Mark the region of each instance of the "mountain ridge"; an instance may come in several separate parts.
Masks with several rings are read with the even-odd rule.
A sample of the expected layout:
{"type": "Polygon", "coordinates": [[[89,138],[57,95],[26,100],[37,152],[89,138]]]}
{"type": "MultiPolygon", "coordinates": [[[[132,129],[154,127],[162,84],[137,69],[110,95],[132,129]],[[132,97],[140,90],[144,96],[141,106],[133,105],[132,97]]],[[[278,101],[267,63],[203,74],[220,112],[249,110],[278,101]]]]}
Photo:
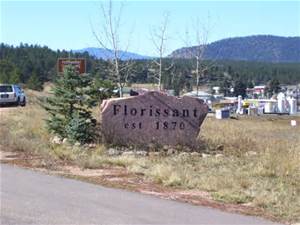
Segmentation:
{"type": "MultiPolygon", "coordinates": [[[[269,62],[300,62],[300,37],[286,37],[270,35],[251,35],[253,36],[237,37],[227,38],[216,41],[211,43],[207,45],[204,54],[204,59],[217,60],[231,60],[269,62]]],[[[193,46],[191,47],[186,47],[180,48],[172,52],[168,57],[181,58],[190,58],[195,53],[197,46],[193,46]]]]}
{"type": "MultiPolygon", "coordinates": [[[[206,45],[206,50],[204,54],[204,59],[213,60],[223,60],[246,61],[269,62],[300,62],[300,36],[288,37],[269,35],[250,35],[252,36],[232,37],[223,39],[210,43],[206,45]]],[[[113,58],[113,51],[102,48],[89,47],[77,50],[71,50],[75,53],[81,53],[88,52],[88,54],[98,59],[108,60],[113,58]]],[[[170,58],[190,58],[193,54],[198,46],[192,46],[190,47],[184,47],[174,50],[171,54],[166,57],[170,58]]],[[[127,51],[119,51],[121,60],[143,60],[156,58],[127,51]]]]}
{"type": "MultiPolygon", "coordinates": [[[[87,47],[89,48],[85,48],[77,50],[72,50],[72,52],[77,53],[81,53],[88,52],[89,54],[89,55],[93,56],[98,59],[100,59],[107,60],[113,58],[113,54],[114,54],[113,50],[101,48],[91,47],[87,47]]],[[[120,49],[119,53],[121,60],[131,60],[148,59],[152,58],[150,56],[146,56],[131,52],[125,51],[121,51],[120,49]]]]}

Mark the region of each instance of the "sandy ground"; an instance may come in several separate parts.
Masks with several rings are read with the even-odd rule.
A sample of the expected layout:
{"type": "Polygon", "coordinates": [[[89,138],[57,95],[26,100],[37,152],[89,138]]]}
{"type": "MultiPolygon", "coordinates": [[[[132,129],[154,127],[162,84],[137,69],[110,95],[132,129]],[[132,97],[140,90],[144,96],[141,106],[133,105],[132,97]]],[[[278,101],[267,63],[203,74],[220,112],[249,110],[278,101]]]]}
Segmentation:
{"type": "Polygon", "coordinates": [[[16,109],[18,109],[22,107],[12,106],[0,106],[0,116],[4,113],[8,113],[16,109]]]}

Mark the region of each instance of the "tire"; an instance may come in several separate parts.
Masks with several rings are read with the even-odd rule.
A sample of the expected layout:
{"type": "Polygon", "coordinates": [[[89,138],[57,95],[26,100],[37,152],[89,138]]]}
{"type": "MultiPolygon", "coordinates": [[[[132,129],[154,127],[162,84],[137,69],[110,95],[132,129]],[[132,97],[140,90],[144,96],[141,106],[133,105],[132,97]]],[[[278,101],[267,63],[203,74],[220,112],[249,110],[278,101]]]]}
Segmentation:
{"type": "Polygon", "coordinates": [[[25,96],[22,102],[20,102],[20,105],[21,107],[25,107],[26,105],[26,99],[25,96]]]}
{"type": "Polygon", "coordinates": [[[18,96],[16,103],[15,101],[15,106],[19,106],[20,104],[20,98],[18,96]]]}

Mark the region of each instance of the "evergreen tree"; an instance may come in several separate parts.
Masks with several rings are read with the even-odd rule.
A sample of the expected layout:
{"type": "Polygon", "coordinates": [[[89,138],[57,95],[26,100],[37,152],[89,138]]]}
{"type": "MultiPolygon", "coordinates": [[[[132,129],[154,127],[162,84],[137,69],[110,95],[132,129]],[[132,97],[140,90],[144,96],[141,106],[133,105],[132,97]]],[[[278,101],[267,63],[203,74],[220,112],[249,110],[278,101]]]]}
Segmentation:
{"type": "Polygon", "coordinates": [[[0,60],[0,83],[9,83],[10,81],[11,73],[16,70],[15,65],[8,60],[7,60],[3,59],[5,60],[0,60]]]}
{"type": "Polygon", "coordinates": [[[96,102],[94,97],[94,89],[92,85],[92,79],[90,75],[86,74],[78,74],[73,66],[66,66],[63,74],[58,77],[52,90],[53,96],[46,99],[46,103],[44,107],[50,115],[50,117],[47,121],[49,131],[63,138],[68,138],[69,141],[74,142],[87,143],[92,141],[95,136],[95,130],[96,120],[92,118],[91,108],[95,105],[96,102]]]}
{"type": "Polygon", "coordinates": [[[35,72],[32,73],[34,74],[32,74],[27,82],[27,87],[30,89],[37,90],[39,91],[43,89],[42,84],[42,83],[39,78],[35,72]]]}
{"type": "Polygon", "coordinates": [[[220,86],[220,90],[223,94],[224,92],[224,96],[228,96],[230,93],[230,89],[232,86],[232,80],[231,76],[227,73],[225,72],[224,74],[220,75],[219,80],[219,82],[217,82],[217,86],[220,86]]]}
{"type": "Polygon", "coordinates": [[[247,84],[247,88],[254,88],[254,84],[253,81],[248,81],[247,84]]]}
{"type": "Polygon", "coordinates": [[[243,97],[247,96],[246,95],[246,91],[247,85],[240,79],[234,82],[234,95],[237,96],[241,95],[243,97]]]}
{"type": "Polygon", "coordinates": [[[11,73],[9,79],[9,83],[16,84],[20,83],[21,79],[21,76],[19,71],[15,68],[11,73]]]}
{"type": "Polygon", "coordinates": [[[113,92],[116,88],[116,87],[111,81],[107,80],[103,80],[100,78],[96,77],[94,81],[95,95],[96,101],[102,102],[102,100],[112,97],[114,93],[113,92]]]}
{"type": "Polygon", "coordinates": [[[271,96],[274,94],[280,93],[279,92],[281,88],[280,87],[280,82],[275,78],[274,78],[267,83],[266,91],[270,97],[271,96]]]}

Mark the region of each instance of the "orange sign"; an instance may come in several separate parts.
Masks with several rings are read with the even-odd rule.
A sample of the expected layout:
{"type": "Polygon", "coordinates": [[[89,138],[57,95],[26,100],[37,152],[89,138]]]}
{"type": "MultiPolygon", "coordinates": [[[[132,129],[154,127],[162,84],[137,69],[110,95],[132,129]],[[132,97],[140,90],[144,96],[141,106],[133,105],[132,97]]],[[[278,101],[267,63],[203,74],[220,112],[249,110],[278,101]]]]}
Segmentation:
{"type": "Polygon", "coordinates": [[[77,72],[80,74],[85,73],[86,71],[86,63],[85,59],[81,58],[62,58],[58,59],[58,72],[61,73],[63,72],[64,68],[64,66],[71,65],[75,67],[77,72]]]}

